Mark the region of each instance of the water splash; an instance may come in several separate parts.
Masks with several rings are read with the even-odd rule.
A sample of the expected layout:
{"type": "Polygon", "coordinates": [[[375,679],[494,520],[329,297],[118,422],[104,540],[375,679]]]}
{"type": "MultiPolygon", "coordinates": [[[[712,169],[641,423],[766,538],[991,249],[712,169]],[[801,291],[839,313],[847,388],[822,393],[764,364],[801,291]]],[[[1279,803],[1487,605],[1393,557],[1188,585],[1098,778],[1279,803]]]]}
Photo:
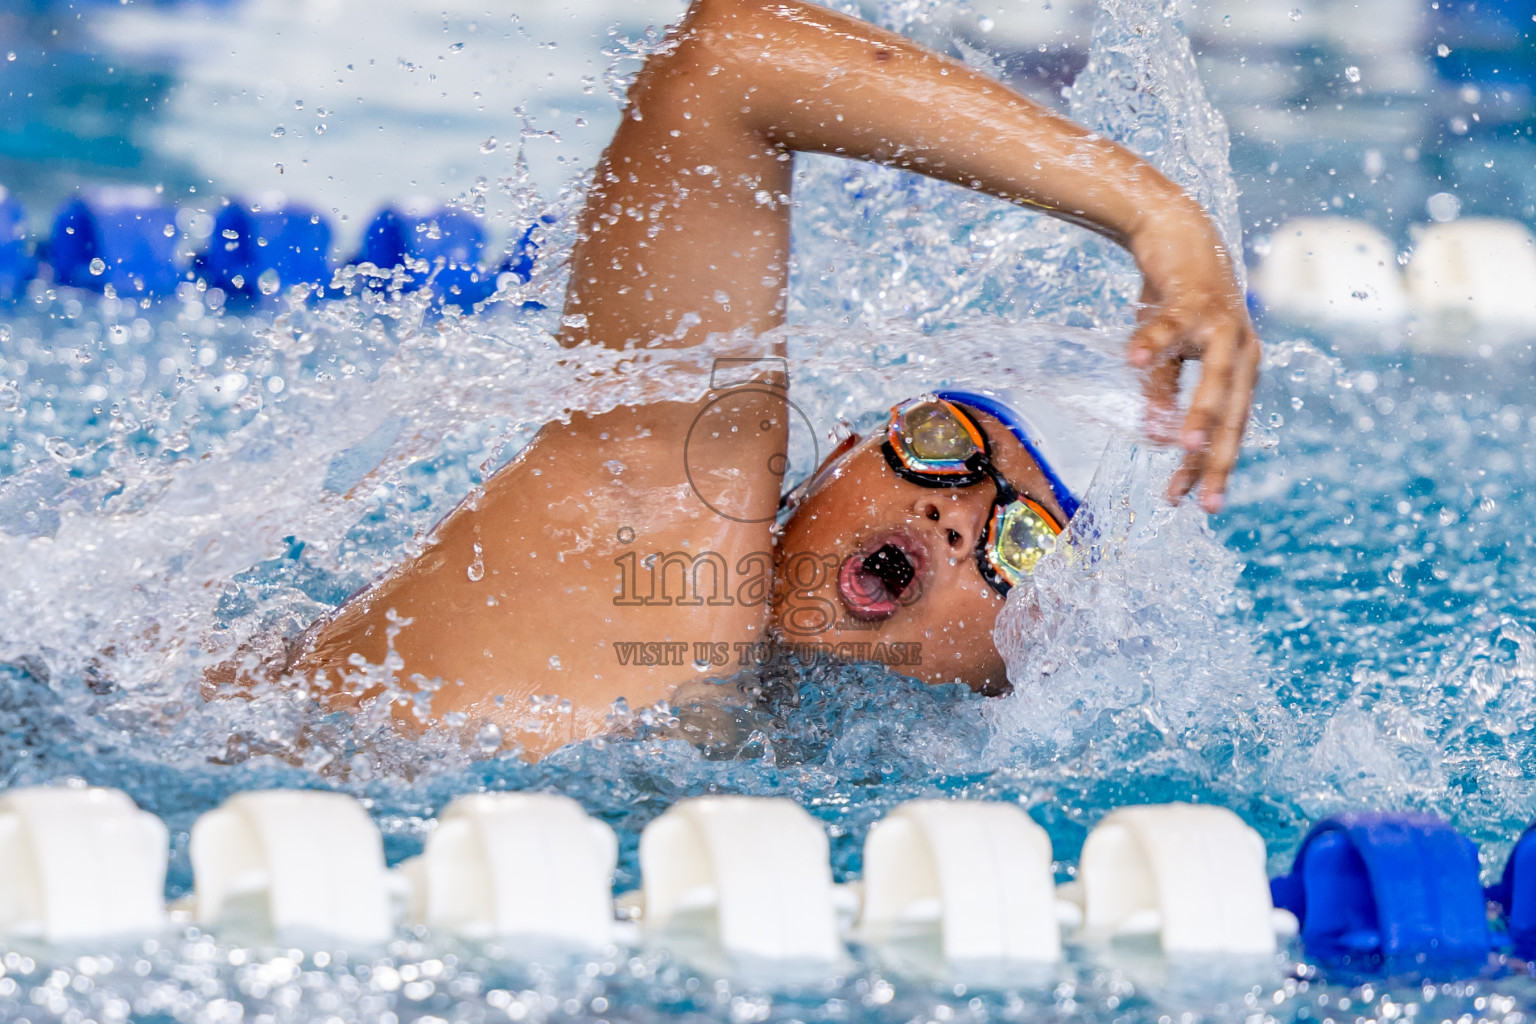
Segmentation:
{"type": "MultiPolygon", "coordinates": [[[[584,179],[545,201],[521,164],[500,187],[517,223],[540,215],[542,257],[530,282],[504,281],[501,310],[478,317],[436,314],[427,292],[399,295],[392,277],[347,269],[332,286],[350,297],[317,305],[295,293],[279,315],[240,315],[190,285],[162,309],[44,294],[13,320],[0,377],[20,382],[2,450],[10,466],[0,486],[0,552],[16,581],[0,595],[0,614],[27,625],[0,638],[13,719],[28,737],[11,782],[75,775],[122,785],[174,822],[232,788],[300,779],[368,794],[397,818],[418,821],[450,794],[480,785],[546,785],[576,793],[600,813],[618,814],[613,797],[582,780],[648,771],[623,750],[662,743],[644,716],[672,723],[671,711],[636,710],[639,732],[566,751],[533,770],[483,744],[484,722],[454,721],[418,740],[396,735],[383,708],[356,716],[324,715],[301,690],[258,690],[246,700],[205,700],[205,670],[230,658],[247,669],[281,658],[303,627],[418,546],[425,530],[577,397],[589,411],[701,385],[706,371],[685,355],[645,360],[616,384],[611,353],[571,366],[551,337],[556,312],[516,311],[529,300],[557,309],[584,179]],[[170,798],[166,773],[197,779],[170,798]]],[[[1096,239],[1028,212],[899,172],[811,158],[798,170],[794,315],[787,339],[796,363],[796,398],[823,431],[844,420],[866,427],[897,399],[942,385],[1002,387],[1022,399],[1064,401],[1084,422],[1127,437],[1140,417],[1134,382],[1121,362],[1129,264],[1096,239]],[[1035,313],[1062,326],[1028,326],[1035,313]]],[[[771,767],[792,756],[797,781],[764,787],[687,749],[672,753],[680,793],[697,788],[790,789],[811,805],[826,791],[871,810],[844,833],[839,864],[854,864],[863,826],[896,798],[943,787],[942,778],[1005,766],[1030,744],[1046,760],[1073,743],[1045,720],[1075,703],[1113,717],[1146,688],[1129,682],[1141,659],[1174,650],[1172,618],[1145,614],[1154,566],[1127,569],[1143,546],[1193,569],[1190,604],[1211,607],[1186,651],[1225,641],[1231,560],[1191,514],[1151,516],[1100,564],[1111,568],[1096,590],[1066,570],[1041,582],[1043,620],[1002,627],[1020,696],[1014,702],[941,712],[929,692],[878,669],[793,671],[794,714],[763,694],[758,676],[728,684],[757,695],[719,713],[747,731],[732,748],[700,726],[702,706],[667,728],[771,767]],[[859,726],[856,711],[876,699],[916,702],[894,730],[859,726]],[[1142,615],[1146,649],[1102,648],[1118,617],[1142,615]],[[1033,679],[1066,680],[1061,654],[1074,646],[1080,684],[1042,702],[1033,679]],[[868,782],[861,759],[904,781],[893,789],[868,782]],[[1087,594],[1103,605],[1095,626],[1070,609],[1087,594]],[[842,739],[815,756],[805,754],[809,734],[842,739]]],[[[1149,104],[1115,60],[1166,68],[1157,88],[1203,105],[1181,35],[1104,29],[1073,101],[1110,130],[1134,124],[1145,145],[1176,112],[1149,104]]],[[[1207,675],[1181,694],[1168,684],[1142,753],[1173,748],[1211,722],[1207,675]]],[[[1207,118],[1188,133],[1165,132],[1153,155],[1215,195],[1219,125],[1207,118]]],[[[1139,501],[1153,493],[1156,458],[1121,444],[1091,503],[1103,521],[1139,486],[1139,501]]],[[[950,8],[926,1],[886,5],[877,14],[895,28],[934,35],[950,8]]],[[[613,45],[614,83],[663,38],[654,33],[613,45]]],[[[976,792],[1018,795],[1063,777],[1002,775],[976,792]]],[[[560,701],[530,706],[529,718],[560,728],[560,701]]],[[[800,437],[791,472],[805,472],[814,457],[800,437]]],[[[488,187],[479,182],[460,202],[478,210],[488,187]]],[[[1168,678],[1200,660],[1193,654],[1168,660],[1168,678]]],[[[1197,786],[1211,750],[1180,785],[1197,786]]]]}
{"type": "MultiPolygon", "coordinates": [[[[1273,346],[1261,399],[1262,436],[1217,527],[1158,498],[1170,457],[1134,442],[1135,386],[1118,360],[1136,280],[1124,256],[1078,229],[901,173],[814,158],[799,168],[791,345],[797,399],[827,429],[842,418],[866,427],[895,399],[942,384],[985,383],[1028,396],[1050,392],[1119,438],[1091,490],[1077,546],[1046,559],[1032,592],[1012,599],[997,628],[1018,692],[1003,701],[916,683],[874,667],[772,662],[654,708],[615,708],[612,734],[527,765],[475,720],[404,739],[383,712],[325,715],[301,691],[265,690],[244,701],[202,699],[202,670],[236,652],[257,663],[418,543],[420,535],[578,394],[591,409],[679,389],[687,365],[640,365],[622,387],[602,384],[606,355],[573,369],[551,339],[556,314],[512,311],[529,299],[557,308],[582,182],[547,200],[517,174],[502,185],[518,225],[548,211],[534,281],[506,286],[507,307],[480,317],[436,316],[426,294],[389,298],[348,276],[351,298],[271,316],[240,316],[194,288],[161,308],[43,294],[0,333],[0,616],[0,784],[79,778],[124,788],[173,830],[172,895],[189,887],[186,829],[230,791],[266,786],[333,787],[368,799],[393,861],[419,851],[433,817],[453,795],[485,788],[565,791],[621,830],[620,888],[634,885],[637,830],[681,796],[706,791],[793,796],[826,823],[839,878],[855,875],[867,826],[901,799],[942,794],[1019,801],[1048,826],[1064,863],[1106,808],[1129,802],[1200,798],[1238,808],[1284,856],[1310,816],[1362,803],[1436,808],[1484,839],[1510,835],[1529,809],[1535,614],[1530,522],[1536,413],[1527,396],[1487,388],[1486,368],[1328,357],[1302,341],[1273,346]]],[[[952,997],[863,965],[855,975],[799,999],[708,984],[666,957],[611,955],[562,974],[404,941],[369,964],[281,968],[282,952],[228,950],[200,936],[105,961],[155,983],[135,996],[143,1014],[231,1016],[231,999],[318,1009],[338,991],[394,999],[405,966],[432,984],[420,1011],[478,1017],[519,1005],[528,1020],[621,999],[640,1019],[675,1011],[730,1019],[946,1016],[1030,1019],[1044,1012],[1150,1020],[1192,1004],[1094,964],[1072,964],[1039,991],[952,997]]],[[[1222,127],[1199,91],[1186,44],[1160,4],[1108,0],[1070,104],[1079,117],[1130,142],[1212,207],[1229,241],[1237,230],[1222,127]]],[[[34,1005],[89,1003],[74,969],[45,977],[18,954],[4,966],[34,1005]]],[[[889,25],[932,32],[947,4],[905,0],[878,11],[889,25]]],[[[1320,1007],[1278,981],[1262,994],[1298,1017],[1320,1007]]],[[[1208,1013],[1231,1017],[1255,995],[1246,983],[1208,1013]]],[[[561,704],[544,700],[528,710],[558,728],[561,704]]],[[[135,982],[92,989],[119,999],[135,982]]],[[[0,1009],[22,991],[0,982],[0,1009]]]]}

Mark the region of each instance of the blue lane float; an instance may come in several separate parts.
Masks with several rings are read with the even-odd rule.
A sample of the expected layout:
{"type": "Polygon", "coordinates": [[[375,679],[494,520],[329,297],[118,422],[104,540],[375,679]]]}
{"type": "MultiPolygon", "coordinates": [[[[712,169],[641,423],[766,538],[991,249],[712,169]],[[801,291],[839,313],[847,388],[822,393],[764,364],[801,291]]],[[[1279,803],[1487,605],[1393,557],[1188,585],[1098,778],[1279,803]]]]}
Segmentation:
{"type": "Polygon", "coordinates": [[[108,285],[120,296],[148,297],[170,295],[186,274],[177,257],[176,207],[161,202],[154,193],[137,189],[104,189],[76,198],[65,205],[55,219],[48,249],[56,283],[102,292],[108,285]]]}
{"type": "Polygon", "coordinates": [[[25,210],[20,203],[8,195],[4,188],[0,186],[0,301],[11,301],[20,296],[29,282],[38,274],[38,264],[33,245],[28,235],[25,210]]]}
{"type": "Polygon", "coordinates": [[[196,261],[197,269],[211,287],[220,288],[228,297],[253,303],[298,283],[324,287],[331,275],[328,254],[331,242],[331,227],[315,210],[297,204],[248,205],[233,201],[217,215],[209,248],[196,261]]]}
{"type": "MultiPolygon", "coordinates": [[[[499,273],[510,273],[520,284],[526,284],[531,280],[540,245],[535,233],[558,223],[557,218],[547,213],[542,215],[524,231],[515,245],[511,246],[508,254],[499,269],[499,273]]],[[[537,312],[546,308],[542,303],[530,300],[522,303],[521,309],[537,312]]]]}
{"type": "Polygon", "coordinates": [[[1536,959],[1536,824],[1522,834],[1510,856],[1499,882],[1487,890],[1487,898],[1501,906],[1507,924],[1508,936],[1514,955],[1528,960],[1536,959]]]}
{"type": "Polygon", "coordinates": [[[1308,954],[1322,959],[1423,958],[1470,960],[1484,959],[1492,948],[1476,845],[1439,819],[1428,816],[1381,814],[1346,814],[1323,820],[1314,826],[1303,841],[1291,873],[1270,883],[1275,905],[1291,911],[1301,922],[1301,937],[1308,954]]]}
{"type": "Polygon", "coordinates": [[[495,293],[497,272],[480,266],[485,233],[478,219],[462,211],[444,207],[407,206],[402,209],[387,208],[379,213],[367,228],[361,249],[354,262],[387,270],[403,266],[408,268],[399,288],[403,292],[415,291],[430,282],[440,304],[468,309],[495,293]],[[425,264],[427,269],[413,269],[411,264],[425,264]]]}
{"type": "MultiPolygon", "coordinates": [[[[25,210],[0,187],[0,303],[21,299],[28,283],[46,269],[54,284],[138,298],[168,296],[183,282],[200,280],[238,304],[259,304],[300,283],[314,286],[316,295],[326,295],[335,264],[328,258],[334,234],[327,218],[307,206],[277,202],[260,204],[229,201],[218,213],[205,249],[188,259],[178,210],[149,189],[96,187],[71,200],[57,213],[49,238],[40,244],[28,234],[25,210]]],[[[525,283],[531,279],[539,247],[535,234],[557,220],[547,213],[523,230],[503,255],[487,264],[483,220],[463,211],[418,203],[386,208],[372,218],[353,264],[368,264],[394,278],[365,277],[365,288],[413,292],[431,283],[436,306],[469,309],[492,300],[502,273],[525,283]]],[[[524,302],[522,309],[543,309],[538,302],[524,302]]]]}

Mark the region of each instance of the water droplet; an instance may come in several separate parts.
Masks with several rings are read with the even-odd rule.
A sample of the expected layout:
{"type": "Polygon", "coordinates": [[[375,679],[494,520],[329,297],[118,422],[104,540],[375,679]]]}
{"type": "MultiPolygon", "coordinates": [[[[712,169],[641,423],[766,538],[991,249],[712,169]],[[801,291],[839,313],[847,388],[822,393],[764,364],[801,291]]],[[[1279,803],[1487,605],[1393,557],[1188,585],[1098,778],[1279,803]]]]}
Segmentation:
{"type": "Polygon", "coordinates": [[[257,280],[257,287],[263,295],[271,295],[277,292],[281,285],[279,273],[275,268],[268,267],[260,274],[257,280]]]}
{"type": "Polygon", "coordinates": [[[226,228],[221,233],[221,237],[230,241],[236,241],[239,237],[239,231],[233,228],[226,228]]]}
{"type": "Polygon", "coordinates": [[[304,101],[301,99],[296,99],[294,102],[294,110],[302,110],[304,107],[304,101]]]}
{"type": "Polygon", "coordinates": [[[467,577],[472,582],[479,582],[484,578],[485,570],[482,554],[482,546],[477,542],[473,546],[475,559],[467,568],[467,577]]]}
{"type": "Polygon", "coordinates": [[[1437,56],[1443,58],[1448,56],[1451,52],[1450,47],[1443,43],[1442,43],[1437,46],[1436,51],[1437,56]]]}
{"type": "Polygon", "coordinates": [[[561,322],[564,327],[575,329],[585,329],[588,325],[588,318],[586,314],[570,314],[562,317],[561,322]]]}
{"type": "Polygon", "coordinates": [[[1426,210],[1430,217],[1437,222],[1443,223],[1455,220],[1459,215],[1461,208],[1461,202],[1457,196],[1448,192],[1441,192],[1431,195],[1426,202],[1426,210]]]}
{"type": "Polygon", "coordinates": [[[16,53],[13,51],[8,51],[6,56],[7,62],[14,62],[17,57],[16,53]]]}
{"type": "Polygon", "coordinates": [[[1290,20],[1294,21],[1298,21],[1302,18],[1302,13],[1300,9],[1292,9],[1289,13],[1290,20]]]}
{"type": "Polygon", "coordinates": [[[485,722],[477,731],[475,737],[475,744],[483,753],[492,754],[496,753],[502,746],[502,733],[499,727],[493,722],[485,722]]]}
{"type": "Polygon", "coordinates": [[[105,272],[106,266],[105,262],[101,258],[97,257],[91,260],[88,267],[90,273],[94,276],[99,276],[105,272]]]}
{"type": "Polygon", "coordinates": [[[316,124],[313,132],[317,135],[323,135],[327,130],[327,125],[323,122],[316,124]]]}
{"type": "Polygon", "coordinates": [[[174,238],[176,234],[176,228],[174,224],[167,223],[163,229],[163,236],[169,238],[174,238]]]}
{"type": "Polygon", "coordinates": [[[548,661],[549,668],[557,671],[562,669],[562,664],[561,659],[557,656],[552,655],[548,661]]]}
{"type": "Polygon", "coordinates": [[[279,138],[285,136],[286,130],[284,126],[280,125],[275,127],[271,133],[272,137],[279,138]]]}
{"type": "Polygon", "coordinates": [[[1361,74],[1360,70],[1357,66],[1351,65],[1345,68],[1345,76],[1348,81],[1352,83],[1358,83],[1361,79],[1361,74]]]}
{"type": "Polygon", "coordinates": [[[497,148],[498,142],[494,136],[489,138],[480,145],[480,152],[487,154],[494,152],[497,148]]]}
{"type": "Polygon", "coordinates": [[[450,53],[457,53],[462,52],[465,44],[462,42],[453,44],[449,48],[450,53]]]}
{"type": "Polygon", "coordinates": [[[77,449],[62,437],[50,437],[45,439],[44,446],[49,455],[55,459],[65,462],[71,461],[79,455],[77,449]]]}

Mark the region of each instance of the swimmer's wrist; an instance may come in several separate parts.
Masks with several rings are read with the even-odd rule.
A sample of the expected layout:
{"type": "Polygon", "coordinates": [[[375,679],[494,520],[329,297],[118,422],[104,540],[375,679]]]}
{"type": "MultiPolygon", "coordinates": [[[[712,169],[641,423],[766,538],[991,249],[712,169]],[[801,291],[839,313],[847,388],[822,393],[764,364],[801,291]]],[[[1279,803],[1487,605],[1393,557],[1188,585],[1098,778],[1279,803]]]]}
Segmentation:
{"type": "Polygon", "coordinates": [[[1219,233],[1204,208],[1180,189],[1177,194],[1163,202],[1146,204],[1138,209],[1123,244],[1145,272],[1152,266],[1168,267],[1173,264],[1187,265],[1191,263],[1225,264],[1230,274],[1230,261],[1219,233]]]}
{"type": "Polygon", "coordinates": [[[1166,187],[1158,189],[1137,203],[1126,233],[1130,241],[1158,236],[1181,236],[1188,238],[1201,234],[1217,237],[1212,223],[1204,207],[1177,186],[1163,179],[1166,187]]]}

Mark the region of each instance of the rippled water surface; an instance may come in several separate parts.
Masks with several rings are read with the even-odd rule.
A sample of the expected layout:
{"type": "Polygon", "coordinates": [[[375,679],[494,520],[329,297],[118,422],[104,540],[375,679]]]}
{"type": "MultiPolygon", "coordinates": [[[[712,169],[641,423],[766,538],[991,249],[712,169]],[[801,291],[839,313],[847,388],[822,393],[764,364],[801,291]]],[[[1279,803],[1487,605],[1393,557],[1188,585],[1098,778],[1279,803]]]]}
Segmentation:
{"type": "MultiPolygon", "coordinates": [[[[1115,437],[1087,503],[1093,558],[1052,557],[998,620],[1016,692],[999,700],[912,682],[875,667],[781,663],[709,686],[707,706],[616,710],[614,734],[526,764],[480,721],[452,723],[418,740],[400,737],[383,713],[325,715],[293,691],[206,702],[201,670],[242,650],[269,652],[411,550],[420,534],[578,394],[588,408],[697,386],[687,365],[644,367],[623,387],[557,360],[553,312],[516,311],[526,299],[557,307],[579,190],[542,194],[524,178],[506,183],[507,208],[551,215],[535,279],[482,316],[438,316],[423,297],[389,301],[372,292],[277,314],[233,312],[195,289],[153,305],[43,290],[0,320],[0,784],[78,779],[124,789],[172,828],[171,897],[188,891],[187,829],[231,791],[276,786],[337,788],[367,800],[394,862],[419,851],[437,811],[456,795],[485,788],[566,792],[620,831],[620,890],[635,887],[637,831],[680,797],[712,791],[792,796],[827,825],[838,879],[856,877],[867,827],[902,799],[938,795],[1017,800],[1050,830],[1064,879],[1090,826],[1116,805],[1192,798],[1233,808],[1265,836],[1278,874],[1311,820],[1361,807],[1434,809],[1481,842],[1490,872],[1533,813],[1536,638],[1530,523],[1536,520],[1536,411],[1528,346],[1504,343],[1465,358],[1414,354],[1401,337],[1311,337],[1274,323],[1249,449],[1225,514],[1212,520],[1158,498],[1173,458],[1135,440],[1135,383],[1118,362],[1138,281],[1114,247],[1073,228],[907,175],[822,158],[800,164],[791,349],[796,402],[823,432],[842,419],[868,427],[894,399],[943,383],[985,382],[1065,404],[1115,437]]],[[[82,1020],[860,1020],[1513,1019],[1536,1008],[1536,989],[1520,964],[1371,978],[1322,973],[1291,954],[1256,964],[1169,963],[1133,950],[1081,953],[1037,976],[932,978],[867,952],[823,981],[736,976],[647,947],[564,961],[411,933],[381,950],[249,949],[178,929],[155,941],[107,950],[12,949],[0,962],[0,1018],[82,1020]]],[[[1186,42],[1154,3],[1106,0],[1088,66],[1067,98],[1075,116],[1132,144],[1211,206],[1229,239],[1240,235],[1223,123],[1204,98],[1186,42]]],[[[889,4],[887,21],[924,32],[936,4],[889,4]]],[[[529,709],[548,728],[563,727],[558,700],[529,709]]]]}

